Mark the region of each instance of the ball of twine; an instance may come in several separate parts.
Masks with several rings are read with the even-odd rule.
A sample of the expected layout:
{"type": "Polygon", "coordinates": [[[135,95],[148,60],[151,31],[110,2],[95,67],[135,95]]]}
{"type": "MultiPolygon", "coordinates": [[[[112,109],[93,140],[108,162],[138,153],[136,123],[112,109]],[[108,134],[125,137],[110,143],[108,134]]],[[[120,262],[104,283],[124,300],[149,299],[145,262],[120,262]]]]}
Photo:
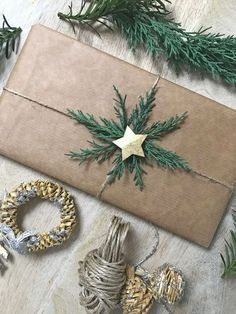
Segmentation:
{"type": "Polygon", "coordinates": [[[79,277],[79,282],[82,289],[80,296],[80,304],[85,307],[87,313],[95,314],[106,314],[111,312],[120,302],[121,292],[126,282],[126,269],[127,265],[123,256],[123,247],[126,236],[129,229],[129,223],[124,222],[121,218],[114,216],[105,241],[101,247],[88,253],[83,262],[80,262],[79,277]]]}

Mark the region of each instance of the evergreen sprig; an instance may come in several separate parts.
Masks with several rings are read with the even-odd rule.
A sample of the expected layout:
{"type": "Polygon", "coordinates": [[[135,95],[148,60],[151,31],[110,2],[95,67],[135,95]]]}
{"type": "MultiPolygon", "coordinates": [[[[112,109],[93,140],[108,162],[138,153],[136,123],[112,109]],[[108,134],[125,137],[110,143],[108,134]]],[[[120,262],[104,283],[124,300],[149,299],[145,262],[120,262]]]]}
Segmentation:
{"type": "MultiPolygon", "coordinates": [[[[231,230],[230,232],[231,236],[231,242],[228,242],[226,239],[225,252],[225,256],[222,255],[224,254],[221,254],[221,256],[223,263],[224,267],[224,271],[222,275],[222,277],[235,276],[236,274],[236,232],[235,230],[231,230]]],[[[234,210],[232,214],[232,215],[234,223],[234,227],[236,228],[236,213],[234,210]]]]}
{"type": "Polygon", "coordinates": [[[155,105],[155,97],[157,90],[157,83],[144,96],[139,98],[138,104],[134,107],[129,117],[126,108],[126,102],[127,96],[122,96],[115,85],[114,89],[116,97],[114,99],[115,103],[114,107],[115,113],[119,121],[110,120],[100,117],[98,121],[92,114],[85,114],[79,110],[67,110],[70,117],[87,128],[93,137],[99,141],[88,141],[91,147],[82,149],[78,152],[69,152],[66,155],[73,159],[78,159],[82,163],[86,161],[94,160],[98,162],[103,162],[115,155],[113,162],[113,166],[111,170],[108,174],[108,182],[111,183],[122,177],[126,168],[133,176],[135,184],[142,190],[144,188],[143,175],[147,173],[142,166],[151,162],[155,162],[158,166],[172,170],[181,169],[187,171],[191,170],[187,162],[175,153],[159,146],[154,144],[154,140],[158,140],[167,133],[178,129],[187,117],[187,113],[180,114],[165,121],[153,123],[149,128],[148,123],[152,111],[155,105]],[[136,134],[146,134],[147,136],[143,144],[144,158],[134,155],[131,156],[125,160],[122,160],[122,155],[121,150],[112,142],[123,137],[127,126],[130,126],[136,134]]]}
{"type": "Polygon", "coordinates": [[[167,60],[175,68],[178,73],[185,69],[209,74],[214,78],[221,77],[227,84],[236,84],[236,37],[232,36],[227,36],[217,33],[208,33],[209,28],[205,29],[201,28],[198,32],[189,32],[182,28],[180,23],[176,23],[171,17],[171,13],[166,8],[165,3],[170,1],[150,0],[83,0],[81,8],[78,13],[74,13],[71,4],[69,14],[58,13],[58,16],[71,24],[74,30],[77,23],[88,25],[97,32],[94,23],[97,22],[111,29],[118,28],[125,37],[130,47],[134,50],[140,47],[144,47],[147,53],[155,57],[161,54],[165,56],[167,60]]]}
{"type": "Polygon", "coordinates": [[[17,54],[19,43],[20,35],[22,31],[23,30],[19,27],[11,27],[8,22],[5,16],[3,14],[3,23],[1,28],[0,29],[0,51],[3,49],[5,49],[5,54],[7,58],[10,58],[12,51],[16,52],[17,54]]]}

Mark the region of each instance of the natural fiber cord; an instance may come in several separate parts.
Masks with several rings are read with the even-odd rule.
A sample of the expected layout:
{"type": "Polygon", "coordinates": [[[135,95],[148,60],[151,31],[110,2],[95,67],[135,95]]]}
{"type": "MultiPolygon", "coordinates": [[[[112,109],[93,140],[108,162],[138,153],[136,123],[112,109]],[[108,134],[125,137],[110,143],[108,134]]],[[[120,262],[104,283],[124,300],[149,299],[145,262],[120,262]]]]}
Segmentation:
{"type": "Polygon", "coordinates": [[[162,304],[169,313],[173,312],[171,306],[179,302],[183,297],[185,286],[185,281],[182,272],[175,267],[167,263],[157,268],[155,272],[151,273],[140,266],[145,261],[152,256],[158,244],[156,244],[152,250],[137,266],[132,266],[125,263],[123,256],[123,248],[126,235],[130,225],[126,223],[120,218],[114,216],[105,241],[99,249],[90,251],[82,263],[80,261],[79,279],[82,290],[80,296],[80,304],[85,307],[87,313],[92,314],[103,314],[114,313],[114,309],[119,305],[121,306],[124,314],[148,314],[155,302],[162,304]]]}
{"type": "Polygon", "coordinates": [[[126,285],[122,293],[121,303],[123,311],[123,314],[148,314],[155,300],[152,289],[148,286],[142,278],[135,273],[135,268],[130,265],[127,269],[127,280],[126,285]]]}
{"type": "Polygon", "coordinates": [[[123,245],[129,228],[129,224],[124,222],[121,218],[114,217],[110,227],[104,244],[98,249],[96,249],[88,253],[83,262],[80,262],[79,277],[79,281],[82,288],[80,296],[80,304],[85,307],[87,313],[96,314],[104,314],[111,313],[114,308],[120,303],[121,292],[126,282],[126,269],[127,265],[123,256],[123,245]]]}

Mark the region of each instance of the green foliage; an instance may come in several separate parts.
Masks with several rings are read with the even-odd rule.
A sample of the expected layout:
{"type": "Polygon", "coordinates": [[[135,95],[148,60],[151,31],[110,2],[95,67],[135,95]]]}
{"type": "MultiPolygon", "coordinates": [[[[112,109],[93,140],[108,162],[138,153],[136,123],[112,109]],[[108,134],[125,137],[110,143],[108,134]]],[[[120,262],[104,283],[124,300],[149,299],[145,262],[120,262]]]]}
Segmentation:
{"type": "Polygon", "coordinates": [[[174,152],[165,149],[159,146],[157,146],[153,143],[154,142],[150,140],[144,142],[144,150],[146,153],[146,157],[154,161],[160,166],[165,168],[169,168],[170,170],[181,169],[188,171],[190,170],[190,168],[188,164],[184,159],[179,156],[174,152]]]}
{"type": "Polygon", "coordinates": [[[16,52],[17,54],[19,43],[20,35],[22,31],[21,28],[11,27],[7,21],[5,16],[3,14],[3,24],[1,29],[0,27],[0,50],[5,49],[5,54],[7,58],[10,58],[12,51],[16,52]]]}
{"type": "Polygon", "coordinates": [[[144,132],[149,130],[145,130],[149,117],[149,116],[153,109],[155,105],[154,102],[155,100],[156,88],[152,88],[151,90],[146,93],[145,97],[140,96],[138,105],[136,105],[131,114],[129,119],[128,124],[133,127],[133,132],[138,133],[144,132]]]}
{"type": "Polygon", "coordinates": [[[209,74],[214,78],[220,77],[228,84],[236,84],[236,38],[232,36],[224,36],[220,34],[209,33],[207,29],[201,29],[196,32],[188,32],[172,19],[165,5],[169,1],[151,0],[83,0],[81,9],[78,13],[74,13],[71,4],[69,14],[57,13],[60,18],[70,23],[74,27],[78,23],[88,25],[97,32],[94,23],[97,22],[104,25],[109,28],[114,27],[118,28],[125,37],[131,49],[134,50],[139,47],[144,47],[147,53],[155,57],[161,54],[164,55],[171,65],[173,65],[178,73],[185,69],[209,74]]]}
{"type": "Polygon", "coordinates": [[[120,125],[123,131],[126,128],[127,124],[127,119],[128,121],[126,109],[125,104],[126,106],[126,100],[127,96],[126,94],[123,98],[119,91],[114,85],[113,87],[117,96],[117,100],[116,98],[112,99],[116,102],[116,106],[114,106],[114,109],[116,113],[116,115],[120,121],[120,125]]]}
{"type": "MultiPolygon", "coordinates": [[[[221,253],[221,257],[224,265],[224,271],[222,275],[222,277],[236,276],[236,231],[231,230],[230,232],[231,236],[231,242],[226,241],[225,250],[225,258],[221,253]]],[[[234,222],[235,229],[236,227],[236,213],[234,210],[232,215],[234,222]]]]}
{"type": "Polygon", "coordinates": [[[85,125],[89,130],[92,135],[101,140],[106,141],[106,142],[123,136],[123,131],[121,127],[114,121],[112,120],[108,120],[104,118],[100,118],[100,123],[96,120],[94,116],[90,114],[84,114],[82,111],[78,110],[77,111],[73,110],[68,110],[68,114],[75,120],[81,124],[85,125]]]}
{"type": "Polygon", "coordinates": [[[186,112],[180,115],[177,115],[163,122],[159,121],[152,124],[151,127],[146,129],[145,132],[147,132],[149,134],[149,138],[155,139],[159,139],[166,134],[174,130],[179,128],[179,127],[184,121],[187,117],[188,116],[187,112],[186,112]]]}
{"type": "Polygon", "coordinates": [[[140,97],[138,103],[132,111],[129,118],[126,109],[126,96],[122,96],[117,88],[114,85],[114,90],[116,95],[115,99],[115,113],[119,121],[118,123],[113,120],[110,120],[100,117],[98,121],[92,114],[85,114],[79,110],[67,110],[70,117],[87,128],[93,137],[100,142],[88,141],[91,147],[82,149],[78,152],[69,152],[66,155],[73,159],[78,159],[82,163],[86,161],[95,160],[98,162],[104,162],[115,154],[112,168],[108,175],[108,182],[111,183],[123,176],[126,168],[133,176],[135,184],[141,191],[144,187],[143,176],[146,172],[143,168],[143,164],[148,163],[148,160],[156,162],[161,167],[173,170],[180,169],[190,171],[190,168],[185,160],[175,153],[154,144],[153,141],[159,139],[167,133],[175,130],[179,128],[181,124],[185,121],[187,114],[177,115],[163,122],[159,121],[148,127],[148,121],[151,113],[155,105],[155,97],[157,90],[156,83],[144,97],[140,97]],[[113,142],[124,135],[127,125],[131,127],[136,134],[147,134],[143,147],[145,158],[133,155],[123,161],[121,151],[113,142]]]}
{"type": "Polygon", "coordinates": [[[91,148],[81,149],[81,151],[79,152],[71,152],[67,154],[66,155],[72,158],[78,158],[80,161],[81,164],[89,159],[93,159],[97,161],[98,162],[102,162],[106,160],[112,156],[116,150],[113,144],[110,144],[106,145],[97,143],[93,141],[88,141],[89,144],[90,142],[91,148]]]}

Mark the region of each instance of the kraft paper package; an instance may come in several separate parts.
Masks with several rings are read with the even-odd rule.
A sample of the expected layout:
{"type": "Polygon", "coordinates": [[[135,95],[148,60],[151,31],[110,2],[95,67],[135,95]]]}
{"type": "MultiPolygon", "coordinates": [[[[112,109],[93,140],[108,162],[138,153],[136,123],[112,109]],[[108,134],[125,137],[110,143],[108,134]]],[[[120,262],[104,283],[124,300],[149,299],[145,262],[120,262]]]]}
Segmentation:
{"type": "MultiPolygon", "coordinates": [[[[97,117],[115,118],[113,109],[114,99],[113,83],[122,93],[128,95],[128,110],[130,111],[137,102],[137,98],[148,90],[156,80],[156,76],[143,70],[40,25],[35,25],[31,31],[1,97],[0,104],[0,154],[1,154],[95,196],[99,195],[107,174],[112,166],[112,159],[101,164],[92,162],[79,165],[78,161],[71,160],[64,154],[70,151],[77,151],[90,145],[86,142],[92,138],[85,127],[76,123],[67,116],[67,108],[81,110],[92,114],[97,117]]],[[[166,119],[174,115],[188,111],[189,116],[180,129],[164,137],[160,145],[184,157],[193,169],[193,173],[166,170],[155,165],[147,169],[148,174],[144,177],[145,187],[142,192],[134,185],[132,175],[128,174],[105,189],[101,195],[101,199],[129,212],[141,217],[169,231],[205,247],[209,246],[211,242],[229,201],[236,177],[236,112],[211,100],[161,78],[158,83],[159,88],[156,99],[156,106],[151,115],[151,122],[166,119]]]]}

